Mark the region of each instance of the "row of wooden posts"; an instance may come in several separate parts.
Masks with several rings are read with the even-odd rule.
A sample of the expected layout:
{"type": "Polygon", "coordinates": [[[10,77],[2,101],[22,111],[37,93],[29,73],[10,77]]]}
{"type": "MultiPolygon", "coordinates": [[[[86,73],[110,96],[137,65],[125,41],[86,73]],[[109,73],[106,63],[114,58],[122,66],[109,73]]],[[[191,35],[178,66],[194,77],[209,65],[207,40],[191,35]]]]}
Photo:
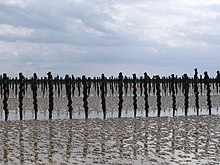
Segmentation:
{"type": "MultiPolygon", "coordinates": [[[[202,85],[204,85],[206,89],[207,105],[210,115],[212,106],[211,103],[211,84],[215,85],[217,93],[218,95],[218,91],[220,83],[220,75],[218,70],[216,78],[209,78],[208,73],[204,71],[204,78],[200,77],[199,79],[197,69],[194,69],[195,73],[193,78],[189,78],[186,73],[180,78],[179,78],[173,74],[167,78],[163,78],[161,79],[158,75],[151,78],[145,72],[143,77],[137,78],[135,73],[131,78],[124,77],[120,71],[118,78],[106,78],[103,73],[100,78],[93,78],[95,79],[88,78],[84,75],[80,78],[75,79],[73,76],[66,75],[64,80],[58,78],[60,77],[53,78],[51,71],[47,73],[47,79],[39,79],[36,73],[34,73],[32,78],[28,79],[24,77],[23,73],[19,73],[19,78],[9,78],[5,72],[1,78],[0,76],[0,84],[1,96],[3,99],[3,109],[5,113],[5,120],[8,120],[9,109],[8,108],[9,89],[11,86],[12,89],[16,88],[16,92],[19,84],[18,100],[19,98],[19,108],[20,120],[24,119],[23,118],[23,99],[25,95],[25,89],[27,89],[27,85],[30,84],[33,95],[33,104],[35,115],[35,120],[37,119],[38,107],[37,100],[38,88],[40,83],[43,87],[43,92],[45,92],[45,88],[49,90],[49,119],[52,119],[53,108],[54,102],[53,100],[54,96],[54,87],[59,90],[61,83],[61,91],[62,89],[62,84],[65,84],[66,91],[66,95],[68,102],[67,104],[69,113],[69,118],[72,119],[72,114],[73,108],[72,103],[75,87],[76,82],[79,89],[82,84],[83,96],[83,105],[85,112],[85,118],[88,119],[88,111],[89,109],[87,100],[89,96],[91,86],[91,82],[95,84],[95,88],[99,91],[100,89],[101,96],[100,94],[103,113],[103,118],[106,119],[106,104],[105,97],[107,97],[107,84],[110,84],[110,88],[113,95],[114,91],[113,85],[115,85],[117,91],[118,87],[118,117],[120,118],[122,114],[123,104],[123,96],[125,95],[123,92],[127,93],[128,83],[132,84],[133,94],[133,99],[134,117],[136,117],[137,111],[137,84],[139,84],[141,89],[141,96],[143,92],[145,103],[144,108],[145,106],[146,117],[148,117],[149,110],[148,97],[152,88],[151,85],[152,83],[155,90],[155,94],[157,98],[157,116],[160,117],[161,113],[161,86],[169,86],[169,90],[172,97],[173,116],[175,116],[176,110],[176,97],[178,90],[178,85],[181,87],[184,95],[184,99],[185,115],[189,114],[188,113],[189,103],[189,94],[190,84],[193,86],[195,98],[195,106],[197,110],[197,115],[199,115],[199,83],[200,85],[200,95],[202,92],[202,85]]],[[[80,91],[78,88],[79,94],[80,95],[80,91]]],[[[166,89],[165,92],[166,95],[166,89]]]]}

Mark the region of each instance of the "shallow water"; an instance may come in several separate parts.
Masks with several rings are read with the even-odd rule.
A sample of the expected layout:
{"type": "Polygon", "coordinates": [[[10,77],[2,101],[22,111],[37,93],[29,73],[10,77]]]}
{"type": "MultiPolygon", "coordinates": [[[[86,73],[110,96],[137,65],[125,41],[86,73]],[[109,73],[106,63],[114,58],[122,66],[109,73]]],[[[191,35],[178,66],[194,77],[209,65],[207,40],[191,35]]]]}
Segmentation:
{"type": "Polygon", "coordinates": [[[110,118],[106,120],[98,119],[94,119],[82,120],[78,119],[68,120],[44,120],[14,121],[0,122],[0,161],[4,164],[70,164],[68,163],[77,164],[144,164],[200,164],[204,163],[213,164],[220,164],[220,116],[212,115],[210,116],[199,116],[177,117],[171,118],[167,117],[131,118],[110,118]]]}
{"type": "MultiPolygon", "coordinates": [[[[55,97],[54,102],[53,119],[69,119],[69,113],[67,107],[67,98],[65,97],[59,98],[55,97]]],[[[103,119],[103,114],[101,104],[101,97],[89,97],[88,100],[89,114],[89,118],[92,119],[98,118],[103,119]]],[[[73,104],[72,102],[73,110],[73,119],[85,119],[85,114],[83,106],[83,101],[82,97],[72,97],[73,104]]],[[[118,117],[118,97],[106,97],[107,118],[113,118],[118,117]]],[[[8,106],[9,112],[8,120],[19,120],[20,116],[18,106],[19,108],[19,103],[18,98],[9,98],[8,102],[8,106]]],[[[34,119],[33,101],[32,98],[24,98],[23,103],[23,120],[30,120],[34,119]]],[[[48,107],[49,107],[48,98],[38,98],[38,114],[37,118],[40,120],[49,118],[48,107]]],[[[161,112],[161,116],[166,116],[170,117],[173,116],[172,103],[172,98],[169,96],[163,96],[161,99],[162,103],[161,108],[162,108],[161,112]]],[[[122,117],[134,117],[133,100],[131,96],[127,96],[122,98],[124,99],[122,113],[122,117]]],[[[156,96],[150,96],[149,99],[149,107],[150,105],[148,116],[153,117],[157,116],[157,107],[156,96]]],[[[177,111],[175,111],[175,116],[185,116],[184,105],[184,96],[178,96],[176,100],[177,100],[177,111]]],[[[146,113],[144,109],[144,97],[139,96],[137,99],[138,108],[137,111],[137,116],[141,117],[145,117],[146,113]]],[[[218,109],[220,100],[220,96],[216,95],[212,97],[212,115],[220,115],[220,111],[218,109]]],[[[199,115],[208,115],[207,105],[206,100],[206,96],[200,96],[200,104],[199,115]]],[[[197,114],[194,104],[195,99],[193,96],[189,96],[189,102],[188,115],[195,115],[197,114]]],[[[5,118],[2,101],[0,98],[0,121],[3,121],[5,118]]]]}

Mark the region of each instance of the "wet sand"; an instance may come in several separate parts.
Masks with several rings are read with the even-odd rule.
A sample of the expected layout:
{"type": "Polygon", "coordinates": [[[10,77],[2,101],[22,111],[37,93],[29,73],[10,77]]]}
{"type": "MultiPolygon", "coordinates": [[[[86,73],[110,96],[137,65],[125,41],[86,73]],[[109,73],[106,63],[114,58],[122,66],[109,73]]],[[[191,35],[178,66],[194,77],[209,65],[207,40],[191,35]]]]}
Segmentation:
{"type": "Polygon", "coordinates": [[[208,116],[206,96],[202,95],[199,99],[200,103],[200,116],[196,116],[195,103],[195,97],[190,95],[189,102],[189,116],[184,117],[184,96],[177,96],[177,108],[176,117],[172,117],[172,100],[171,96],[161,96],[162,106],[161,117],[157,118],[156,96],[149,96],[149,117],[145,119],[144,102],[144,97],[139,95],[137,99],[138,103],[137,118],[134,118],[133,101],[131,96],[124,96],[122,118],[117,118],[118,114],[118,97],[114,96],[110,96],[106,97],[107,114],[107,119],[103,121],[103,115],[101,105],[101,99],[93,94],[88,99],[89,105],[89,119],[85,120],[82,97],[73,97],[73,120],[68,120],[69,116],[67,106],[67,97],[58,98],[55,94],[54,101],[53,119],[48,121],[48,98],[38,97],[38,120],[34,121],[33,101],[31,95],[24,98],[23,103],[23,112],[24,120],[19,122],[18,98],[11,96],[8,101],[9,109],[9,121],[4,122],[4,112],[1,98],[0,100],[0,164],[10,165],[13,164],[35,164],[44,165],[49,164],[54,165],[63,164],[220,164],[220,113],[218,109],[220,100],[220,96],[212,95],[212,115],[208,116]]]}
{"type": "Polygon", "coordinates": [[[211,164],[220,164],[220,117],[215,115],[205,116],[193,116],[168,118],[170,117],[128,118],[110,118],[106,120],[98,119],[78,120],[80,119],[66,120],[42,120],[14,121],[0,122],[0,140],[1,144],[0,149],[0,161],[3,164],[200,164],[204,163],[211,164]]]}

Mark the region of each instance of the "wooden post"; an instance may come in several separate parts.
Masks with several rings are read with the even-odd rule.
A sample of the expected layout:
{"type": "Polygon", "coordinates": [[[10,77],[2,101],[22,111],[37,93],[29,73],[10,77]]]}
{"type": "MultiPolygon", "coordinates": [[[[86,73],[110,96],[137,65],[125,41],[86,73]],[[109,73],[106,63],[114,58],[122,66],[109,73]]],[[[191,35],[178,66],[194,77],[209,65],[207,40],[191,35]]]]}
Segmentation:
{"type": "Polygon", "coordinates": [[[146,117],[148,117],[148,112],[149,114],[148,109],[149,111],[148,97],[148,87],[147,89],[148,80],[150,79],[146,72],[144,74],[144,95],[145,105],[146,117]]]}
{"type": "Polygon", "coordinates": [[[23,118],[23,101],[25,90],[25,81],[24,83],[25,79],[25,77],[21,74],[23,73],[19,73],[19,108],[20,120],[24,119],[23,118]]]}
{"type": "Polygon", "coordinates": [[[32,86],[33,98],[33,102],[35,114],[35,121],[37,118],[38,107],[37,100],[37,75],[35,72],[33,75],[32,86]]]}
{"type": "Polygon", "coordinates": [[[210,92],[211,94],[210,84],[210,80],[207,72],[204,72],[204,81],[207,91],[207,103],[209,111],[209,115],[211,115],[211,107],[212,109],[211,101],[211,97],[210,92]]]}
{"type": "Polygon", "coordinates": [[[50,71],[49,73],[48,71],[47,76],[48,74],[48,79],[49,93],[49,119],[52,119],[52,114],[54,102],[53,104],[53,78],[50,71]]]}
{"type": "Polygon", "coordinates": [[[87,80],[84,74],[82,77],[83,91],[83,102],[84,102],[83,106],[85,110],[85,118],[88,119],[88,101],[87,100],[88,96],[87,92],[88,94],[87,90],[88,92],[87,84],[87,80]]]}
{"type": "Polygon", "coordinates": [[[118,77],[118,81],[119,95],[118,111],[118,118],[121,118],[122,111],[123,105],[123,77],[122,72],[120,72],[118,77]]]}
{"type": "Polygon", "coordinates": [[[106,110],[105,95],[105,86],[106,82],[104,74],[102,74],[101,79],[101,100],[103,101],[101,101],[103,112],[103,118],[106,119],[106,110]]]}
{"type": "Polygon", "coordinates": [[[136,94],[137,90],[136,83],[137,79],[136,78],[136,74],[133,74],[133,80],[132,78],[133,84],[133,99],[134,113],[134,117],[136,117],[137,111],[137,92],[136,94]]]}
{"type": "Polygon", "coordinates": [[[5,112],[5,121],[9,120],[8,119],[8,113],[9,115],[7,100],[8,102],[9,93],[9,89],[8,78],[6,73],[4,73],[3,76],[3,98],[4,96],[3,101],[3,108],[5,112]]]}

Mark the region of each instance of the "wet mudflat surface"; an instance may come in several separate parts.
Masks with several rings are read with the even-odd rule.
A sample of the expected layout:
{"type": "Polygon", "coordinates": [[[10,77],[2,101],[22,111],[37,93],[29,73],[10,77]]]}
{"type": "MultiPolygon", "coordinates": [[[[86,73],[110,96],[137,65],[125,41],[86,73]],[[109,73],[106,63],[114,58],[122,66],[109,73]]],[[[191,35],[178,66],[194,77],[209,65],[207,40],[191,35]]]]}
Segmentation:
{"type": "Polygon", "coordinates": [[[189,116],[184,116],[184,96],[177,96],[177,110],[175,113],[176,117],[172,117],[173,112],[172,107],[172,96],[161,96],[162,108],[161,117],[157,117],[157,107],[156,96],[149,96],[149,117],[145,118],[146,113],[144,109],[144,96],[137,96],[138,109],[137,110],[137,118],[134,118],[133,101],[132,96],[123,96],[122,118],[117,118],[118,114],[118,96],[110,96],[106,97],[107,114],[107,119],[103,121],[103,114],[101,104],[101,98],[94,95],[88,98],[89,115],[89,119],[85,119],[82,97],[73,97],[73,119],[69,121],[69,117],[66,97],[54,97],[54,107],[52,120],[48,120],[48,98],[39,96],[38,99],[38,120],[34,121],[33,99],[28,96],[23,99],[23,121],[19,121],[19,103],[18,98],[11,96],[8,101],[9,117],[9,121],[4,121],[4,113],[2,99],[0,99],[0,163],[8,165],[15,164],[109,164],[220,164],[220,122],[219,117],[220,113],[218,109],[220,100],[220,96],[216,95],[212,95],[212,115],[208,115],[206,96],[202,94],[199,98],[200,107],[199,112],[200,116],[196,116],[195,101],[194,95],[189,97],[189,107],[188,112],[189,116]]]}
{"type": "Polygon", "coordinates": [[[49,120],[42,120],[14,121],[0,122],[0,161],[4,164],[67,164],[71,163],[80,164],[144,164],[148,163],[153,164],[200,164],[204,163],[211,164],[220,164],[220,117],[216,115],[207,116],[202,114],[202,116],[174,117],[175,118],[165,117],[152,117],[146,118],[142,117],[134,118],[110,118],[106,120],[98,119],[49,120]]]}

